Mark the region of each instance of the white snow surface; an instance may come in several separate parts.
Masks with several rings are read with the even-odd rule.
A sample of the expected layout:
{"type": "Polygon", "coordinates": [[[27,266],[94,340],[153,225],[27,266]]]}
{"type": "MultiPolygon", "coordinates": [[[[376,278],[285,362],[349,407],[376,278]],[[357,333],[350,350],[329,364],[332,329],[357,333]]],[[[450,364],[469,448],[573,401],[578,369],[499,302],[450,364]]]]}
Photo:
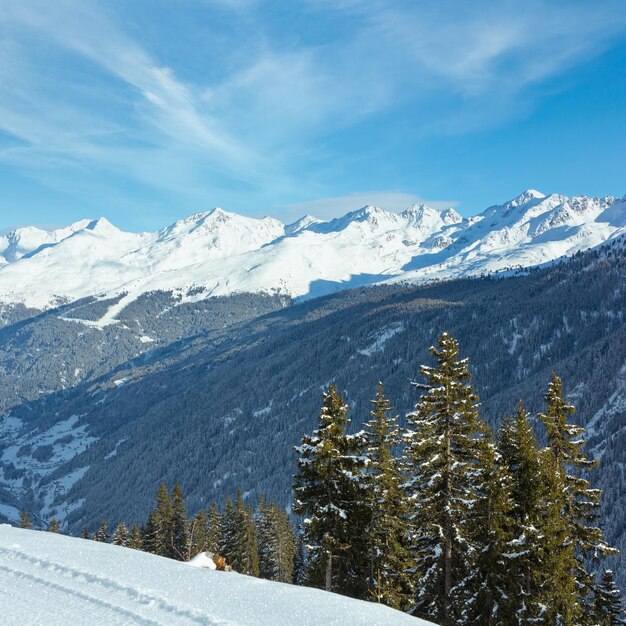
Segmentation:
{"type": "Polygon", "coordinates": [[[71,624],[150,625],[200,624],[225,626],[374,625],[381,626],[402,625],[425,626],[429,623],[377,604],[355,600],[317,590],[266,581],[233,573],[194,568],[179,562],[121,547],[39,531],[26,530],[0,525],[0,612],[2,624],[41,625],[51,626],[71,624]]]}
{"type": "Polygon", "coordinates": [[[198,568],[203,569],[217,570],[216,564],[213,559],[208,552],[200,552],[195,556],[188,561],[187,565],[198,568]]]}
{"type": "Polygon", "coordinates": [[[220,209],[195,214],[155,233],[124,233],[105,219],[80,221],[65,228],[48,232],[32,227],[21,228],[0,239],[0,303],[20,303],[42,309],[87,296],[112,297],[121,293],[127,294],[94,325],[113,323],[119,310],[143,293],[156,290],[175,290],[184,301],[239,292],[279,293],[298,298],[312,297],[355,286],[387,281],[422,281],[474,275],[542,264],[600,244],[626,232],[626,198],[546,195],[530,189],[507,203],[490,207],[481,214],[465,220],[453,208],[442,211],[418,204],[398,214],[371,205],[326,222],[307,216],[288,226],[270,217],[258,219],[230,213],[220,209]]]}
{"type": "Polygon", "coordinates": [[[358,353],[364,356],[370,356],[374,353],[384,350],[385,345],[387,341],[397,334],[404,331],[405,328],[403,322],[396,322],[382,329],[376,336],[373,342],[366,348],[358,350],[358,353]]]}

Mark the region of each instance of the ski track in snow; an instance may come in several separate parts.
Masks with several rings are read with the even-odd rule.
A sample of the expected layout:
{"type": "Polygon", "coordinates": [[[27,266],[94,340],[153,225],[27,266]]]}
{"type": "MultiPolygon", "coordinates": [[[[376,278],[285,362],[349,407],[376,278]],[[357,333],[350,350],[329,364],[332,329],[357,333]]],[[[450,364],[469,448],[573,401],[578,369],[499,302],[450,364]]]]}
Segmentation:
{"type": "Polygon", "coordinates": [[[25,530],[0,524],[0,620],[1,624],[58,626],[68,624],[147,625],[264,626],[345,626],[390,626],[401,625],[426,626],[430,624],[375,603],[359,601],[318,590],[271,582],[243,575],[195,568],[187,564],[126,548],[41,531],[25,530]]]}
{"type": "Polygon", "coordinates": [[[152,625],[162,623],[150,617],[148,613],[169,613],[173,619],[211,626],[226,626],[233,623],[221,620],[211,619],[200,612],[181,608],[166,602],[155,594],[122,585],[110,578],[64,565],[48,559],[37,558],[17,549],[9,550],[0,547],[0,555],[9,556],[11,567],[0,564],[0,568],[5,574],[42,588],[54,597],[54,604],[58,611],[59,603],[66,606],[62,613],[76,613],[78,618],[97,608],[99,617],[107,624],[129,624],[152,625]],[[107,597],[106,601],[93,592],[94,587],[104,591],[107,597]],[[123,607],[130,600],[136,608],[132,610],[123,607]]]}

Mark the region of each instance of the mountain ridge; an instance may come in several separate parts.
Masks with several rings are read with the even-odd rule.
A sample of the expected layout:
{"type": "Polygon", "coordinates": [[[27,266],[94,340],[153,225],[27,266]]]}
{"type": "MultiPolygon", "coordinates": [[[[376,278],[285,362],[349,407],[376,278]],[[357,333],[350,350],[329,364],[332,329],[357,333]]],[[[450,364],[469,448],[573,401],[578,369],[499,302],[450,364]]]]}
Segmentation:
{"type": "Polygon", "coordinates": [[[155,232],[130,233],[118,229],[105,218],[79,221],[51,232],[33,227],[19,228],[0,238],[0,304],[19,303],[42,310],[92,295],[106,299],[125,294],[127,303],[147,292],[162,290],[177,292],[183,300],[245,292],[279,294],[298,299],[306,299],[360,285],[402,281],[414,283],[470,276],[540,265],[595,246],[626,232],[626,198],[546,195],[532,188],[503,204],[490,206],[478,215],[465,219],[452,208],[440,210],[417,204],[399,213],[369,205],[325,222],[308,215],[288,225],[272,217],[252,218],[218,208],[193,214],[155,232]]]}

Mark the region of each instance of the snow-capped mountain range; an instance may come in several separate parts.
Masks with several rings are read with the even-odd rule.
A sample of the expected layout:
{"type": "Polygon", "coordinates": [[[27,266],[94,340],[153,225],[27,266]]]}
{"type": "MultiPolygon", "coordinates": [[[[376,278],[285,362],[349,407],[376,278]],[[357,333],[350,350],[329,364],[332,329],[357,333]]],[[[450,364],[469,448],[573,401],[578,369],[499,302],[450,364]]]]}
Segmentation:
{"type": "Polygon", "coordinates": [[[308,215],[289,225],[270,217],[256,219],[217,209],[192,215],[157,232],[133,233],[121,231],[105,219],[80,221],[52,232],[33,227],[20,228],[0,238],[0,303],[22,303],[42,310],[87,296],[109,297],[124,295],[107,313],[105,322],[112,322],[120,309],[146,291],[173,290],[185,300],[242,292],[282,293],[297,298],[311,297],[358,285],[401,280],[416,282],[472,275],[538,265],[597,245],[626,232],[626,198],[548,195],[530,189],[507,203],[490,207],[478,215],[464,219],[454,209],[438,210],[416,204],[400,214],[369,206],[325,222],[308,215]]]}

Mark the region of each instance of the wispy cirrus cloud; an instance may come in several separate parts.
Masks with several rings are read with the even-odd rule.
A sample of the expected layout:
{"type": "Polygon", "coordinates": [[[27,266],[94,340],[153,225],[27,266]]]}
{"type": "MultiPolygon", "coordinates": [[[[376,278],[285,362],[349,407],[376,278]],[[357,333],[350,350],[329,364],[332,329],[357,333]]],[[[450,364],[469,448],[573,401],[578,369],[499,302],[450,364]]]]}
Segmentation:
{"type": "Polygon", "coordinates": [[[440,79],[470,95],[489,88],[495,80],[500,87],[502,78],[519,90],[528,83],[559,71],[589,55],[597,54],[611,45],[626,30],[626,20],[620,0],[602,0],[591,4],[583,0],[559,1],[538,0],[493,2],[478,0],[470,3],[447,0],[436,2],[385,2],[381,0],[319,0],[309,4],[312,10],[332,6],[360,22],[354,30],[354,39],[365,49],[382,49],[382,59],[408,57],[399,69],[405,73],[419,72],[418,76],[440,79]]]}
{"type": "MultiPolygon", "coordinates": [[[[181,2],[176,8],[181,30],[171,28],[154,3],[138,1],[131,20],[128,5],[70,0],[17,2],[0,0],[0,131],[15,141],[0,141],[0,162],[67,194],[82,194],[114,188],[121,195],[127,185],[138,197],[155,189],[183,204],[207,201],[262,209],[264,205],[299,207],[305,198],[325,197],[320,210],[332,213],[333,200],[352,197],[336,195],[338,173],[353,180],[353,188],[366,188],[368,172],[380,158],[393,160],[396,144],[433,136],[466,133],[493,127],[532,109],[544,94],[535,87],[602,53],[626,32],[626,18],[618,0],[499,2],[414,2],[371,0],[300,0],[287,7],[260,0],[207,0],[202,3],[181,2]],[[146,34],[154,27],[162,38],[146,34]],[[360,138],[372,134],[369,143],[360,138]]],[[[395,202],[392,190],[383,206],[395,202]]]]}
{"type": "MultiPolygon", "coordinates": [[[[38,109],[34,126],[25,123],[15,111],[5,118],[5,129],[32,143],[64,139],[72,152],[78,148],[76,138],[83,137],[82,146],[93,156],[106,152],[107,148],[89,141],[90,137],[104,133],[126,133],[137,142],[145,140],[145,146],[178,147],[185,150],[208,152],[217,167],[235,172],[239,175],[260,167],[260,158],[238,139],[230,134],[208,111],[200,109],[191,87],[178,80],[171,68],[159,64],[144,49],[126,35],[97,5],[65,0],[52,3],[35,1],[27,4],[3,2],[4,19],[20,28],[30,29],[36,37],[43,36],[60,47],[91,62],[134,90],[135,96],[131,96],[132,108],[130,121],[141,122],[157,131],[151,135],[142,127],[130,127],[121,120],[107,121],[107,114],[98,118],[92,111],[77,110],[71,99],[61,97],[46,103],[45,110],[38,109]],[[66,114],[72,117],[74,124],[61,124],[57,118],[66,114]],[[85,126],[93,129],[85,137],[85,126]]],[[[27,88],[18,90],[25,95],[21,99],[36,110],[37,103],[27,88]]],[[[36,70],[27,80],[16,78],[23,83],[38,79],[36,70]]],[[[106,86],[100,95],[106,97],[106,86]]],[[[29,62],[23,58],[22,68],[29,62]]]]}
{"type": "Polygon", "coordinates": [[[381,191],[374,191],[354,192],[339,196],[314,199],[307,201],[290,204],[283,207],[279,214],[285,222],[294,221],[306,213],[322,219],[327,219],[353,211],[368,205],[377,206],[389,211],[396,212],[402,211],[415,204],[424,204],[432,208],[440,210],[458,206],[458,201],[450,200],[443,200],[425,199],[417,195],[400,191],[385,190],[381,191]]]}

